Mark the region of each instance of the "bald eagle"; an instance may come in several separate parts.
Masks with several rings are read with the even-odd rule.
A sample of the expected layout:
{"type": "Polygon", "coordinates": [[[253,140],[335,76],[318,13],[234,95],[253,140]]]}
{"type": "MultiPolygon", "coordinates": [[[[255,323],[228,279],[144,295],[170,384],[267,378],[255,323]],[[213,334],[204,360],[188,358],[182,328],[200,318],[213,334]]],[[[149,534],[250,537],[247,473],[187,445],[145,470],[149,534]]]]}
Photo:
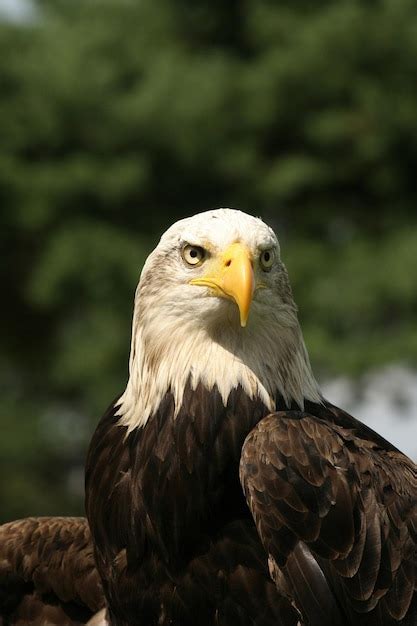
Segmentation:
{"type": "MultiPolygon", "coordinates": [[[[103,621],[114,626],[233,626],[343,626],[417,625],[417,472],[413,462],[373,431],[323,398],[310,366],[288,278],[275,233],[260,220],[236,210],[219,209],[179,221],[165,233],[143,267],[135,299],[128,385],[122,395],[112,403],[93,435],[86,464],[86,509],[91,536],[79,551],[85,584],[76,584],[80,573],[60,560],[61,573],[44,585],[57,601],[89,606],[88,618],[107,603],[103,621]],[[70,568],[72,583],[62,590],[57,581],[70,568]],[[92,567],[92,549],[97,570],[92,567]]],[[[53,545],[60,532],[44,530],[52,547],[44,554],[39,547],[37,567],[47,573],[56,552],[76,554],[75,529],[67,534],[67,546],[53,545]]],[[[5,559],[9,579],[30,586],[30,594],[45,599],[34,572],[25,576],[23,566],[5,559]]],[[[41,528],[54,526],[50,521],[31,520],[41,528]]],[[[24,592],[13,604],[17,616],[24,592]]],[[[32,531],[30,545],[36,553],[37,540],[32,531]]],[[[3,536],[13,535],[13,522],[3,536]]]]}

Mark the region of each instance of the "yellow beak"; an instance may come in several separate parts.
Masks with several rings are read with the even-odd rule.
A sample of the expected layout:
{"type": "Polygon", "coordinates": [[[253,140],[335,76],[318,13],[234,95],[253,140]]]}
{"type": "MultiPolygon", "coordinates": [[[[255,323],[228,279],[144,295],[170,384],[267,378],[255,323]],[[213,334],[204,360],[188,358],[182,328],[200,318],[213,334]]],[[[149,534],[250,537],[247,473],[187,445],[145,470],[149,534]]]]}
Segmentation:
{"type": "Polygon", "coordinates": [[[239,309],[241,327],[246,327],[254,291],[255,283],[251,255],[249,249],[241,243],[232,243],[219,258],[212,260],[210,270],[206,275],[191,280],[190,284],[209,287],[215,290],[217,296],[234,299],[239,309]]]}

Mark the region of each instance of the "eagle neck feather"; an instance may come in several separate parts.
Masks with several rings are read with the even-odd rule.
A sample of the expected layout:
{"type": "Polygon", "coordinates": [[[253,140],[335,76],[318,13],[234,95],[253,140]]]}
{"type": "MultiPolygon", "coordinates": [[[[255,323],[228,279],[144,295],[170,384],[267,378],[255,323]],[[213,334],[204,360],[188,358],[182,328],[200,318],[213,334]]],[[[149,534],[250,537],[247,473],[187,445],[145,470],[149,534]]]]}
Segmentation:
{"type": "Polygon", "coordinates": [[[176,415],[181,407],[185,388],[189,382],[194,390],[200,382],[209,390],[217,388],[225,406],[232,390],[240,386],[251,399],[260,399],[269,411],[275,411],[275,397],[281,396],[288,407],[294,402],[302,409],[305,401],[322,402],[322,397],[312,372],[296,314],[290,309],[284,307],[282,311],[277,311],[274,323],[263,324],[256,312],[247,328],[242,329],[236,323],[234,315],[221,324],[198,320],[185,314],[181,322],[175,317],[165,316],[162,324],[158,316],[147,315],[137,306],[134,315],[128,384],[118,403],[119,424],[127,427],[129,432],[138,427],[143,427],[158,408],[166,393],[172,393],[176,415]]]}

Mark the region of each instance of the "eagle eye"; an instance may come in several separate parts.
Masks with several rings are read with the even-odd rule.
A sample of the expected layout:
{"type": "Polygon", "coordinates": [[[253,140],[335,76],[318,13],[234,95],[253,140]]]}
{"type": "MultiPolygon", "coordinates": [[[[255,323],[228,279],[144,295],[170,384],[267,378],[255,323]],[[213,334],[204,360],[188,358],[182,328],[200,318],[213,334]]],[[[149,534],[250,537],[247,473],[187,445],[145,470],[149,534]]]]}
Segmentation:
{"type": "Polygon", "coordinates": [[[199,265],[204,261],[205,257],[205,251],[203,247],[188,244],[183,247],[182,252],[182,258],[187,264],[191,266],[195,266],[199,265]]]}
{"type": "Polygon", "coordinates": [[[262,251],[260,255],[260,262],[261,266],[264,271],[269,271],[273,265],[274,259],[275,258],[273,249],[268,249],[263,251],[262,251]]]}

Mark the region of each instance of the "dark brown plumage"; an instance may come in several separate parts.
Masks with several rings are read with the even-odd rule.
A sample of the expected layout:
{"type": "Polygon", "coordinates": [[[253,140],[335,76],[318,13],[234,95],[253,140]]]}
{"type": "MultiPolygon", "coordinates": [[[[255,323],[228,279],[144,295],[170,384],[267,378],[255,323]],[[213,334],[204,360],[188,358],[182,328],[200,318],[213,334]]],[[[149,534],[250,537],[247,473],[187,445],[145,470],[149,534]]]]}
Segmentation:
{"type": "Polygon", "coordinates": [[[297,624],[297,613],[287,600],[278,593],[269,575],[267,557],[262,547],[239,483],[238,467],[242,445],[248,432],[268,412],[262,403],[250,401],[240,388],[232,393],[226,407],[215,389],[209,392],[200,385],[196,390],[187,389],[180,412],[174,420],[173,399],[169,394],[144,429],[136,429],[128,435],[112,407],[102,420],[92,440],[86,466],[86,504],[95,544],[98,569],[104,581],[114,626],[141,624],[207,625],[212,624],[256,625],[297,624]]]}
{"type": "Polygon", "coordinates": [[[307,412],[282,410],[268,417],[264,405],[250,401],[240,388],[231,394],[226,408],[215,390],[210,392],[200,386],[194,391],[188,389],[179,415],[173,420],[173,399],[169,396],[144,428],[126,434],[112,408],[102,421],[92,441],[87,466],[87,509],[96,546],[98,567],[103,578],[115,625],[146,624],[190,625],[195,623],[204,624],[296,624],[333,625],[416,624],[416,504],[417,478],[415,465],[384,439],[347,414],[328,404],[305,403],[307,412]],[[242,483],[258,534],[243,499],[237,476],[239,460],[242,483]],[[269,568],[276,583],[276,590],[270,585],[269,568]]]}
{"type": "Polygon", "coordinates": [[[264,547],[273,560],[273,575],[314,624],[355,624],[360,625],[395,624],[412,625],[417,623],[417,573],[416,569],[417,511],[417,473],[414,463],[381,438],[342,411],[330,405],[319,407],[309,405],[308,412],[287,411],[273,414],[261,421],[248,437],[243,448],[240,469],[241,481],[264,547]]]}
{"type": "Polygon", "coordinates": [[[75,518],[45,517],[20,520],[0,526],[0,625],[5,626],[32,624],[36,626],[50,625],[71,626],[85,623],[105,605],[101,583],[95,567],[89,529],[85,518],[75,518]]]}

